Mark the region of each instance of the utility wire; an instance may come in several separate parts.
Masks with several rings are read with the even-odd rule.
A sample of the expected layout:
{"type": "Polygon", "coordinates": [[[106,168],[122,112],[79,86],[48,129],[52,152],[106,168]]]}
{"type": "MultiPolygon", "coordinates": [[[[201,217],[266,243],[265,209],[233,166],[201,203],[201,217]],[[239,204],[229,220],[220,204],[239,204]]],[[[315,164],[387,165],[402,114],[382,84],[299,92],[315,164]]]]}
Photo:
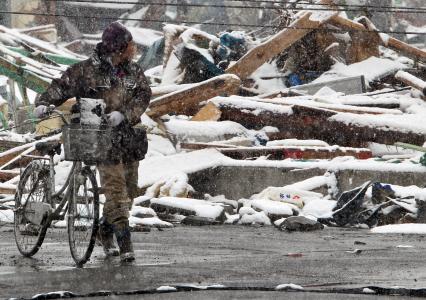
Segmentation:
{"type": "Polygon", "coordinates": [[[419,8],[411,7],[389,6],[383,6],[367,5],[345,4],[338,4],[316,3],[301,3],[284,1],[280,1],[250,0],[225,0],[224,1],[239,2],[243,2],[264,3],[269,3],[284,4],[299,5],[320,6],[328,6],[333,5],[341,7],[352,7],[367,8],[371,8],[394,9],[415,10],[419,9],[424,10],[426,10],[426,7],[417,7],[419,8]]]}
{"type": "MultiPolygon", "coordinates": [[[[154,6],[164,6],[187,7],[191,7],[222,8],[245,9],[262,9],[275,10],[280,9],[280,7],[268,6],[259,6],[237,5],[230,5],[212,4],[208,5],[202,4],[159,3],[155,2],[131,2],[125,1],[121,2],[109,0],[102,1],[78,0],[74,0],[70,2],[76,3],[99,4],[115,4],[119,5],[132,4],[136,6],[145,6],[149,5],[154,6]]],[[[314,8],[291,8],[291,10],[296,11],[340,11],[350,12],[359,11],[363,12],[366,10],[362,8],[355,9],[333,8],[332,7],[322,8],[314,8]]],[[[406,13],[414,13],[418,14],[422,13],[426,13],[426,9],[407,10],[404,8],[396,8],[391,10],[387,9],[379,8],[381,9],[374,9],[374,12],[393,13],[401,12],[406,13]]],[[[71,1],[61,0],[44,0],[46,1],[58,3],[57,2],[71,3],[69,2],[71,1]]]]}
{"type": "MultiPolygon", "coordinates": [[[[325,6],[329,7],[331,4],[323,3],[301,3],[285,1],[276,1],[254,0],[223,0],[230,2],[241,2],[248,3],[246,2],[257,3],[280,4],[302,5],[317,6],[325,6]]],[[[426,7],[417,7],[419,8],[412,7],[390,6],[361,5],[351,4],[333,4],[340,7],[355,7],[364,9],[367,8],[392,9],[415,10],[426,10],[426,7]]],[[[110,0],[101,1],[77,0],[44,0],[54,2],[82,3],[86,2],[91,3],[109,3],[110,0]]],[[[124,2],[112,1],[110,3],[125,4],[130,4],[141,5],[141,2],[134,2],[128,1],[124,2]]],[[[184,4],[178,4],[183,6],[194,5],[190,3],[186,3],[184,4]]],[[[167,5],[173,5],[171,4],[164,4],[167,5]]],[[[151,4],[150,2],[146,4],[151,4]]],[[[209,4],[205,6],[210,6],[209,4]]]]}
{"type": "MultiPolygon", "coordinates": [[[[259,28],[277,28],[278,26],[268,25],[244,24],[234,23],[212,22],[188,21],[183,20],[181,21],[166,20],[150,19],[128,18],[124,18],[93,16],[58,14],[36,13],[24,12],[4,11],[0,11],[0,14],[28,15],[35,16],[62,17],[81,19],[93,19],[112,20],[135,21],[158,23],[181,24],[209,25],[222,26],[242,27],[259,28]]],[[[379,33],[394,34],[409,34],[426,35],[426,32],[393,31],[367,30],[369,29],[364,30],[352,29],[338,30],[326,28],[319,28],[297,27],[297,28],[289,26],[280,26],[279,27],[283,29],[298,30],[316,30],[328,32],[357,32],[359,31],[368,33],[369,32],[379,33]]]]}
{"type": "MultiPolygon", "coordinates": [[[[0,14],[8,14],[25,15],[40,16],[63,17],[73,18],[80,19],[96,19],[113,20],[134,21],[138,21],[158,23],[190,24],[205,25],[214,25],[227,26],[246,27],[269,28],[275,28],[278,26],[268,25],[244,24],[235,23],[211,22],[189,21],[184,20],[180,21],[166,20],[150,19],[128,18],[124,18],[93,16],[74,15],[60,14],[34,13],[24,12],[0,11],[0,14]]],[[[397,31],[385,31],[361,30],[353,29],[351,30],[343,30],[346,32],[355,32],[359,31],[366,32],[384,33],[391,34],[415,34],[426,35],[426,32],[419,32],[397,31]]],[[[279,27],[284,29],[301,30],[317,30],[333,32],[341,32],[341,30],[328,29],[322,28],[295,27],[287,26],[281,26],[279,27]]]]}

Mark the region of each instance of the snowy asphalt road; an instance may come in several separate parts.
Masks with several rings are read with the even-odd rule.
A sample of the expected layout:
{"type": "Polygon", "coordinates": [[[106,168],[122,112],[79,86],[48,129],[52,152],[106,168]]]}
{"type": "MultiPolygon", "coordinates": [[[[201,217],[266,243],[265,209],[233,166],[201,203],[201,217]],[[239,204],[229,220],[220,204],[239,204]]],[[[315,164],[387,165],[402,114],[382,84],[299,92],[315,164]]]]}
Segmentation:
{"type": "MultiPolygon", "coordinates": [[[[18,252],[14,243],[12,228],[4,226],[0,228],[0,298],[15,297],[30,297],[36,294],[64,290],[82,295],[101,290],[122,291],[154,289],[166,285],[192,284],[203,285],[221,284],[234,287],[265,287],[272,288],[279,284],[292,283],[304,286],[306,290],[324,290],[371,286],[419,288],[426,287],[426,250],[425,237],[421,235],[372,234],[367,230],[332,228],[310,233],[284,233],[272,227],[220,226],[192,227],[178,227],[161,231],[155,229],[148,233],[134,233],[137,263],[122,267],[117,260],[105,261],[100,248],[96,248],[91,262],[83,269],[75,269],[70,255],[65,231],[56,229],[50,230],[41,250],[33,259],[24,258],[18,252]],[[289,253],[302,253],[301,257],[285,256],[289,253]],[[355,254],[353,249],[362,249],[361,253],[355,254]]],[[[277,292],[247,291],[200,291],[169,294],[144,295],[144,299],[221,299],[225,298],[246,299],[284,297],[277,292]]],[[[376,296],[348,296],[312,293],[291,293],[291,299],[372,299],[376,296]]],[[[141,296],[127,296],[122,299],[137,299],[141,296]]]]}

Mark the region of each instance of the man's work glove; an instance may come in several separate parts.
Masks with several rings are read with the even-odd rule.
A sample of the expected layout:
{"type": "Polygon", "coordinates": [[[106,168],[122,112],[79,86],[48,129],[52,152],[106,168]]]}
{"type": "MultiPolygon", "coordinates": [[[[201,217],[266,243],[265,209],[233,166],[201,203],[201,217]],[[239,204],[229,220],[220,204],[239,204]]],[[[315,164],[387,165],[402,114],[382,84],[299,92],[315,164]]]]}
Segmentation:
{"type": "Polygon", "coordinates": [[[111,113],[107,114],[108,123],[113,127],[115,127],[117,126],[124,121],[124,115],[121,113],[117,111],[112,111],[111,113]]]}
{"type": "Polygon", "coordinates": [[[40,105],[35,108],[34,113],[37,118],[43,118],[47,115],[48,109],[48,107],[44,105],[40,105]]]}

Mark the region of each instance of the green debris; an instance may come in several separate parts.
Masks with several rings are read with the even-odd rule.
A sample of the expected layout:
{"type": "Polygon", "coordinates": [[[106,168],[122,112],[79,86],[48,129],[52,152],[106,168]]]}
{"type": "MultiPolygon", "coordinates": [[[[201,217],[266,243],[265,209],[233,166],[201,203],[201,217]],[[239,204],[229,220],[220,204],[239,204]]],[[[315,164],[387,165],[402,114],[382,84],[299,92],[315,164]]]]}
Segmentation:
{"type": "MultiPolygon", "coordinates": [[[[62,56],[54,54],[45,53],[41,53],[40,57],[46,59],[44,60],[49,60],[57,64],[64,65],[72,65],[76,63],[80,62],[80,60],[72,58],[62,56]]],[[[15,47],[6,47],[11,50],[27,57],[35,59],[35,55],[32,53],[24,49],[15,47]]],[[[45,64],[48,61],[44,61],[45,64]]]]}
{"type": "Polygon", "coordinates": [[[422,166],[426,166],[426,153],[420,158],[419,162],[422,166]]]}
{"type": "Polygon", "coordinates": [[[2,123],[3,129],[9,129],[8,123],[3,113],[1,111],[0,113],[0,122],[2,123]]]}

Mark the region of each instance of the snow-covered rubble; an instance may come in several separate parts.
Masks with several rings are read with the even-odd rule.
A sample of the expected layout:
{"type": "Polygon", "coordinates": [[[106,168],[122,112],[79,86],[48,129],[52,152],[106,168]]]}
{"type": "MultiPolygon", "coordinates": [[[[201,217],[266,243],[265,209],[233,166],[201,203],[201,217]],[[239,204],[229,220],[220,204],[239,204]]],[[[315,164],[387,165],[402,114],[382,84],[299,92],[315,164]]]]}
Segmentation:
{"type": "Polygon", "coordinates": [[[207,121],[201,122],[173,119],[171,119],[164,123],[168,133],[175,139],[181,142],[210,142],[227,140],[236,137],[248,137],[249,135],[248,130],[241,125],[237,123],[229,121],[217,122],[211,122],[207,121]]]}
{"type": "MultiPolygon", "coordinates": [[[[311,70],[317,75],[308,79],[309,72],[300,67],[297,71],[284,68],[299,40],[281,39],[292,43],[282,48],[283,61],[276,57],[261,60],[269,54],[261,46],[270,45],[270,52],[280,48],[277,41],[291,31],[286,28],[268,37],[259,39],[245,32],[223,32],[215,35],[192,27],[166,24],[163,33],[145,28],[129,27],[137,44],[147,49],[164,38],[164,53],[161,64],[145,72],[151,83],[154,97],[148,110],[141,120],[148,133],[149,148],[145,159],[140,162],[139,179],[140,197],[135,199],[131,212],[130,224],[135,227],[173,227],[172,223],[191,218],[195,223],[275,226],[282,229],[286,220],[321,222],[330,226],[340,225],[334,216],[344,208],[353,205],[357,208],[348,213],[346,225],[373,226],[407,221],[422,217],[421,201],[426,201],[426,193],[421,186],[402,186],[371,182],[372,187],[363,192],[361,200],[339,189],[339,171],[369,171],[393,174],[425,174],[426,159],[420,151],[410,150],[399,153],[397,148],[385,144],[387,132],[401,133],[400,138],[410,135],[417,144],[426,141],[426,126],[423,122],[426,116],[426,104],[422,96],[412,91],[394,91],[395,82],[386,80],[400,70],[413,71],[414,61],[392,50],[376,49],[380,57],[372,56],[350,64],[354,58],[330,55],[331,63],[326,70],[311,70]],[[243,199],[228,199],[226,195],[206,194],[191,182],[191,176],[207,171],[214,175],[218,167],[237,168],[261,168],[295,170],[319,170],[319,174],[298,182],[276,186],[269,184],[243,199]],[[350,95],[335,91],[326,85],[311,96],[290,87],[295,84],[289,80],[293,74],[313,83],[330,82],[349,77],[361,76],[365,78],[367,93],[350,95]],[[216,109],[195,121],[192,115],[182,115],[174,105],[160,116],[150,114],[159,102],[177,97],[180,107],[190,106],[195,109],[216,109]],[[234,92],[220,90],[220,84],[231,78],[239,82],[234,92]],[[216,97],[201,98],[207,91],[201,89],[205,83],[215,82],[216,97]],[[251,153],[241,159],[235,159],[225,150],[237,153],[251,153]],[[364,151],[371,155],[362,159],[355,158],[358,153],[364,151]],[[184,50],[194,56],[193,61],[183,56],[184,50]],[[274,153],[286,153],[279,159],[272,159],[274,153]],[[345,144],[366,137],[354,146],[345,144]],[[251,54],[253,60],[241,65],[251,54]],[[341,138],[327,140],[330,135],[341,138]],[[251,71],[251,64],[258,66],[251,71]],[[394,192],[387,195],[383,190],[394,192]]],[[[85,58],[62,47],[44,42],[15,30],[0,26],[0,49],[10,61],[23,63],[24,70],[48,80],[59,76],[67,67],[50,65],[25,56],[11,49],[24,42],[38,50],[70,59],[80,60],[85,58]]],[[[357,42],[347,30],[341,30],[324,50],[314,54],[319,55],[337,46],[346,50],[357,42]]],[[[292,20],[295,25],[305,16],[309,22],[325,23],[338,12],[301,12],[292,20]]],[[[57,190],[64,182],[73,163],[63,161],[63,156],[56,158],[55,180],[57,190]]],[[[33,135],[18,135],[10,131],[0,134],[0,140],[18,140],[24,142],[33,142],[33,135]]],[[[375,232],[425,231],[420,227],[376,227],[375,232]]],[[[15,189],[18,177],[1,183],[0,188],[15,189]]],[[[33,144],[1,153],[0,158],[21,150],[29,151],[33,144]]],[[[0,210],[0,221],[6,221],[13,215],[10,210],[0,210]]],[[[147,10],[141,9],[125,15],[129,17],[144,16],[147,10]]],[[[390,36],[382,35],[381,46],[389,46],[393,40],[390,36]]],[[[84,36],[96,42],[102,37],[99,33],[84,36]]],[[[228,178],[228,185],[234,185],[241,178],[228,178]]],[[[419,84],[420,78],[407,76],[419,84]]],[[[213,178],[201,178],[204,184],[213,178]]],[[[127,23],[136,26],[141,22],[136,21],[127,23]]],[[[122,2],[121,9],[129,4],[122,2]]]]}
{"type": "Polygon", "coordinates": [[[376,80],[390,74],[393,74],[399,70],[402,70],[408,68],[408,66],[399,62],[387,59],[380,58],[376,57],[371,57],[361,62],[355,63],[350,65],[346,65],[342,63],[337,63],[333,66],[331,70],[324,73],[317,79],[312,82],[317,83],[334,79],[345,77],[359,76],[363,75],[368,83],[374,80],[376,80]]]}
{"type": "Polygon", "coordinates": [[[219,204],[197,199],[184,198],[170,197],[164,197],[160,198],[154,198],[150,200],[151,206],[155,206],[159,210],[171,210],[176,209],[178,213],[180,210],[196,216],[213,219],[217,219],[224,214],[224,210],[223,206],[219,204]]]}

